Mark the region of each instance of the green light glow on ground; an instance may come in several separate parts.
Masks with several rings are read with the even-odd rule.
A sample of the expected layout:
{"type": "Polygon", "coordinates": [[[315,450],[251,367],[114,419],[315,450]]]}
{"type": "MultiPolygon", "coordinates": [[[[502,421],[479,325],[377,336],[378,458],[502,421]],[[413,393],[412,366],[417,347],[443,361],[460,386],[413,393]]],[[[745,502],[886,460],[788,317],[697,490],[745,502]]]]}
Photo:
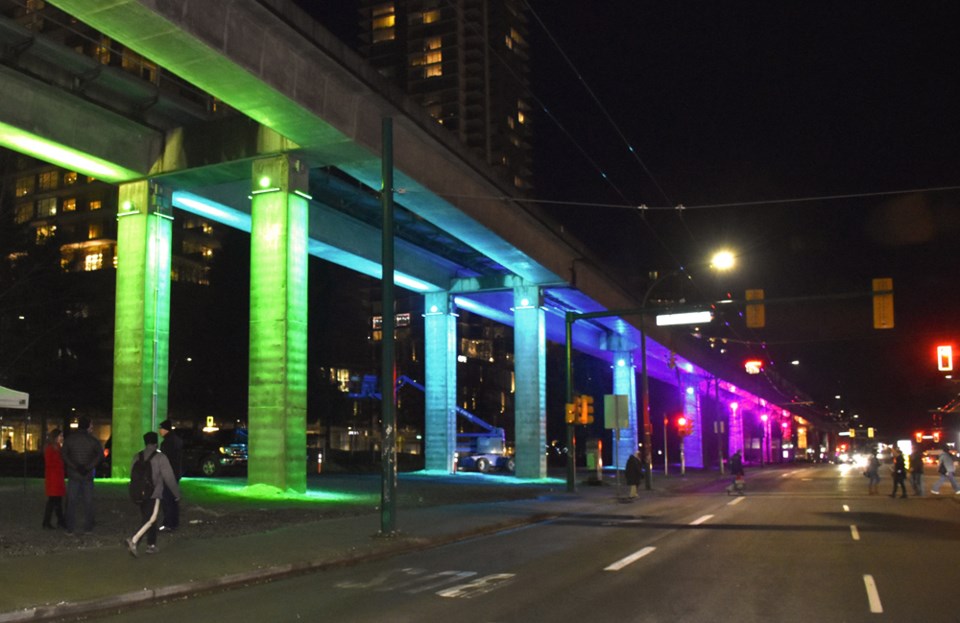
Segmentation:
{"type": "MultiPolygon", "coordinates": [[[[246,485],[241,481],[233,479],[201,478],[183,478],[180,482],[183,504],[194,505],[227,501],[244,502],[255,501],[259,503],[268,502],[276,502],[280,504],[297,503],[329,505],[358,505],[366,507],[376,507],[380,501],[379,492],[367,493],[355,493],[340,491],[308,490],[302,494],[291,490],[284,491],[268,485],[246,485]]],[[[96,486],[119,487],[126,487],[129,481],[127,478],[97,478],[96,486]]]]}
{"type": "Polygon", "coordinates": [[[91,176],[115,183],[143,177],[142,175],[101,159],[82,153],[41,137],[0,122],[0,145],[15,151],[33,156],[50,163],[91,176]]]}

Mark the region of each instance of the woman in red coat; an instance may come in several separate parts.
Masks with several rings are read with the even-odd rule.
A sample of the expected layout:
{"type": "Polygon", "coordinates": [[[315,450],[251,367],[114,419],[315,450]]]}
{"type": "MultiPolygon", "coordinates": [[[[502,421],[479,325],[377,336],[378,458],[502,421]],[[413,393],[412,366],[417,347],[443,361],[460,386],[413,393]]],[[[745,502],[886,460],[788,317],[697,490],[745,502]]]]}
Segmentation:
{"type": "Polygon", "coordinates": [[[63,497],[66,493],[65,482],[64,465],[61,455],[61,449],[63,442],[63,435],[61,430],[57,428],[48,433],[48,440],[44,450],[45,470],[45,489],[47,498],[42,527],[48,529],[60,528],[65,526],[62,504],[63,497]],[[55,512],[58,522],[56,526],[51,525],[51,516],[55,512]]]}

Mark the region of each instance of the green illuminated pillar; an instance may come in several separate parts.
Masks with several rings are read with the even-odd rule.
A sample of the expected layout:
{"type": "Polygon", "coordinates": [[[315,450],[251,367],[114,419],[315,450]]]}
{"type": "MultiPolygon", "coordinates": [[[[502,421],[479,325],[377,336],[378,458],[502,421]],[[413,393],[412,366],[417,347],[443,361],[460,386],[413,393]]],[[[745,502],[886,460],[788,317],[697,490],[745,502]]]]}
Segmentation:
{"type": "Polygon", "coordinates": [[[166,418],[169,341],[172,218],[169,197],[155,184],[145,181],[121,184],[119,192],[114,360],[112,444],[112,477],[125,477],[129,475],[129,465],[133,455],[142,448],[142,434],[156,428],[156,424],[166,418]]]}
{"type": "Polygon", "coordinates": [[[546,478],[546,459],[544,450],[546,446],[546,345],[544,312],[539,303],[540,292],[537,286],[522,286],[514,288],[514,321],[515,419],[516,476],[520,478],[546,478]]]}
{"type": "Polygon", "coordinates": [[[456,317],[449,308],[449,297],[446,291],[425,294],[424,330],[426,407],[425,422],[425,469],[452,472],[454,454],[456,450],[456,408],[457,402],[456,371],[456,317]]]}
{"type": "Polygon", "coordinates": [[[307,197],[308,172],[303,163],[286,155],[255,161],[253,165],[251,252],[249,399],[249,459],[248,480],[249,484],[263,484],[297,492],[306,492],[307,271],[308,202],[307,197]]]}

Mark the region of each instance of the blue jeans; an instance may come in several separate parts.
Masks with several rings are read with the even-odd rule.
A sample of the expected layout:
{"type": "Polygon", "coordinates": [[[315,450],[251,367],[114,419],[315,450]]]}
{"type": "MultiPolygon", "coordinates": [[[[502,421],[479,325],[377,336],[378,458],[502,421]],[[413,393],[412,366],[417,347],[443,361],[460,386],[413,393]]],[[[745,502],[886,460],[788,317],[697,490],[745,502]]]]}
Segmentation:
{"type": "Polygon", "coordinates": [[[79,506],[83,505],[82,526],[82,532],[92,532],[94,525],[94,499],[93,495],[94,483],[92,479],[81,479],[69,478],[67,486],[66,528],[69,533],[75,532],[76,526],[75,517],[79,506]]]}
{"type": "Polygon", "coordinates": [[[938,492],[941,487],[945,481],[949,481],[952,487],[955,492],[960,490],[956,481],[953,473],[948,473],[940,475],[940,477],[932,488],[933,491],[938,492]]]}

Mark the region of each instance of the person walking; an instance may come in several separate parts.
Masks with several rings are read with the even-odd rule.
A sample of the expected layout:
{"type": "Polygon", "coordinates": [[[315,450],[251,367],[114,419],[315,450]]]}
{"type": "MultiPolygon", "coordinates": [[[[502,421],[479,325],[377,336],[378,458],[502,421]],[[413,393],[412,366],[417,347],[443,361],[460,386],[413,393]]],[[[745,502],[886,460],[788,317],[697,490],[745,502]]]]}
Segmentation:
{"type": "Polygon", "coordinates": [[[62,501],[63,497],[66,493],[65,474],[64,463],[61,454],[61,450],[63,443],[63,433],[58,427],[49,432],[44,451],[44,467],[45,491],[47,499],[42,523],[42,527],[46,529],[65,528],[65,524],[62,501]],[[58,525],[52,525],[51,519],[55,513],[58,525]]]}
{"type": "Polygon", "coordinates": [[[625,468],[625,473],[626,481],[630,488],[629,496],[630,500],[636,498],[638,494],[638,488],[644,478],[644,471],[639,449],[628,457],[625,468]]]}
{"type": "Polygon", "coordinates": [[[729,464],[731,473],[734,479],[727,489],[727,494],[735,493],[743,496],[744,484],[744,470],[742,457],[742,453],[739,449],[730,458],[729,464]]]}
{"type": "MultiPolygon", "coordinates": [[[[160,452],[166,456],[170,464],[175,478],[178,484],[182,476],[182,464],[183,442],[180,436],[173,431],[173,426],[168,418],[159,424],[158,431],[163,440],[160,446],[160,452]]],[[[159,531],[175,531],[179,526],[179,504],[170,488],[165,486],[162,499],[163,521],[159,531]]]]}
{"type": "Polygon", "coordinates": [[[880,477],[879,473],[880,467],[880,462],[875,452],[868,458],[867,466],[864,474],[868,479],[868,495],[874,495],[879,493],[878,489],[880,481],[880,477]]]}
{"type": "Polygon", "coordinates": [[[931,493],[935,495],[940,495],[940,489],[945,481],[949,481],[955,493],[960,495],[960,489],[955,478],[955,461],[947,446],[944,445],[938,461],[938,470],[940,477],[933,487],[931,493]]]}
{"type": "Polygon", "coordinates": [[[103,446],[91,431],[91,421],[87,416],[80,416],[78,423],[78,428],[66,437],[61,452],[68,480],[67,486],[66,529],[68,535],[74,535],[76,528],[76,515],[79,506],[83,506],[82,525],[82,533],[89,533],[93,530],[95,517],[94,506],[94,480],[96,468],[103,458],[103,446]]]}
{"type": "Polygon", "coordinates": [[[906,479],[906,469],[904,456],[902,451],[897,448],[893,448],[893,490],[889,497],[895,498],[898,486],[901,490],[901,498],[907,498],[905,483],[906,479]]]}
{"type": "Polygon", "coordinates": [[[169,461],[165,455],[158,451],[158,433],[150,431],[143,436],[145,448],[133,457],[130,473],[134,474],[134,465],[141,459],[148,464],[152,478],[153,490],[140,504],[140,514],[143,524],[133,536],[125,540],[128,550],[132,556],[137,557],[139,540],[146,534],[147,542],[146,553],[151,554],[157,553],[157,520],[159,515],[164,488],[168,488],[172,491],[175,501],[180,501],[180,490],[169,461]]]}
{"type": "Polygon", "coordinates": [[[914,496],[923,496],[923,473],[924,469],[923,460],[923,453],[919,446],[916,446],[910,456],[909,470],[912,488],[914,492],[914,496]]]}

